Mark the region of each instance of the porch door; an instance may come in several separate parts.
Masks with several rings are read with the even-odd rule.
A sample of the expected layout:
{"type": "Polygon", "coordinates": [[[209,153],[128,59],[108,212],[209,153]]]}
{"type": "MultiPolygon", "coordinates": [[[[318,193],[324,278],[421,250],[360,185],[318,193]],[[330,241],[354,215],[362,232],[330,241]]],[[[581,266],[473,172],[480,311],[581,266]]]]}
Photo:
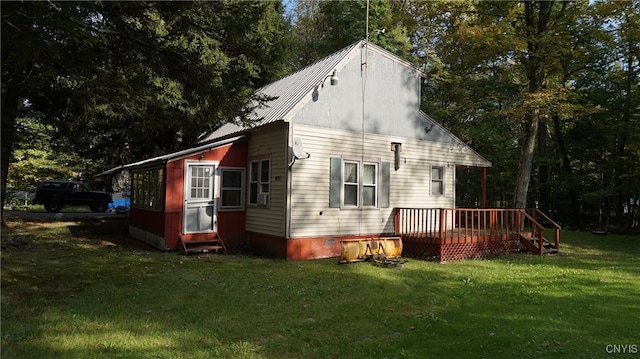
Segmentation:
{"type": "Polygon", "coordinates": [[[212,232],[216,231],[216,208],[214,192],[215,164],[191,163],[186,162],[185,171],[185,190],[183,228],[183,233],[195,233],[212,232]]]}

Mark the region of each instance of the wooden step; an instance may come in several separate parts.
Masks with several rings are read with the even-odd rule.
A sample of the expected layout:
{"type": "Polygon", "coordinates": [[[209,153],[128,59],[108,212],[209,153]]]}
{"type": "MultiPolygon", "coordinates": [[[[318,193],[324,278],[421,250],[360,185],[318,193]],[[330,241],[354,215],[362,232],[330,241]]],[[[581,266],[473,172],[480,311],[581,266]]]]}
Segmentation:
{"type": "Polygon", "coordinates": [[[191,253],[196,253],[217,252],[221,251],[226,255],[226,248],[222,240],[219,236],[215,235],[214,238],[200,239],[193,239],[187,240],[182,236],[180,236],[180,251],[183,255],[187,255],[191,253]]]}
{"type": "MultiPolygon", "coordinates": [[[[525,248],[531,252],[535,253],[539,253],[538,237],[524,236],[520,235],[520,242],[525,248]]],[[[557,248],[552,244],[545,238],[542,238],[543,254],[549,254],[558,252],[557,248]]]]}

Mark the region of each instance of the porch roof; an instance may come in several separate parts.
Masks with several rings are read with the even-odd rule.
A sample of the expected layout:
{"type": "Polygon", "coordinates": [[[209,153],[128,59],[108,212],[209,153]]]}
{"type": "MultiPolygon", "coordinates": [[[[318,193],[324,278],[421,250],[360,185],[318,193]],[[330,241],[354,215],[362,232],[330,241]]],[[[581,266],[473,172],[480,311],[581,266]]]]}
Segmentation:
{"type": "Polygon", "coordinates": [[[204,144],[197,147],[187,149],[163,155],[116,167],[95,175],[93,177],[99,177],[113,174],[113,173],[124,170],[130,170],[140,168],[152,167],[163,163],[193,155],[199,153],[207,151],[214,148],[234,143],[238,141],[242,140],[246,137],[243,135],[204,144]]]}

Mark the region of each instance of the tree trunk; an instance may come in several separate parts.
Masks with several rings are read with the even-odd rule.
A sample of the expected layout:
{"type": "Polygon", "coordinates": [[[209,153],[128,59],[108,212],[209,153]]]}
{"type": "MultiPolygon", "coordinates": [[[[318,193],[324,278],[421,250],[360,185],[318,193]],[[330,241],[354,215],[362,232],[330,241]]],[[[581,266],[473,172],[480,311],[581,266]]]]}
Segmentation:
{"type": "Polygon", "coordinates": [[[625,89],[624,108],[622,112],[622,119],[621,128],[616,150],[617,154],[614,171],[615,170],[614,184],[617,197],[615,212],[616,216],[615,220],[617,225],[625,227],[631,224],[629,222],[625,223],[624,218],[624,206],[629,205],[629,201],[632,195],[625,186],[625,182],[624,178],[627,176],[630,169],[625,165],[626,149],[629,138],[629,133],[632,127],[631,110],[633,106],[631,97],[632,85],[635,79],[633,62],[634,58],[635,43],[632,41],[628,41],[627,46],[628,46],[627,65],[625,84],[625,89]]]}
{"type": "Polygon", "coordinates": [[[549,182],[550,174],[549,176],[550,168],[548,158],[548,125],[543,121],[539,122],[538,141],[538,151],[540,154],[541,161],[538,167],[538,208],[543,212],[548,214],[550,207],[549,201],[550,199],[550,187],[549,182]]]}
{"type": "Polygon", "coordinates": [[[530,181],[531,173],[533,162],[533,158],[536,142],[536,138],[538,131],[539,120],[538,115],[538,111],[537,110],[529,115],[524,128],[524,132],[516,180],[516,184],[514,192],[514,199],[513,204],[515,208],[521,208],[523,209],[527,207],[527,197],[530,181]]]}
{"type": "MultiPolygon", "coordinates": [[[[542,39],[549,30],[549,25],[551,21],[551,14],[554,3],[553,1],[523,1],[524,8],[525,32],[527,40],[527,51],[525,56],[522,60],[528,81],[528,94],[537,94],[543,90],[546,77],[546,62],[551,60],[548,55],[548,44],[544,43],[542,39]]],[[[520,157],[515,187],[513,204],[515,208],[526,208],[531,174],[540,118],[540,110],[536,103],[524,118],[520,157]]]]}

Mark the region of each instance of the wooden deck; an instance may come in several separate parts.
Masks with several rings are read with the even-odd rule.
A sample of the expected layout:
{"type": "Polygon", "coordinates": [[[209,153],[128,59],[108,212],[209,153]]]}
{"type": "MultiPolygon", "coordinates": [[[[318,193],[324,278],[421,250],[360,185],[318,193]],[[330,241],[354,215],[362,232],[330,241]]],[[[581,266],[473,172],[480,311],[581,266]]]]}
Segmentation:
{"type": "Polygon", "coordinates": [[[403,255],[407,257],[440,261],[450,261],[499,255],[517,251],[529,250],[540,254],[558,251],[560,239],[560,226],[537,209],[476,209],[454,208],[447,209],[437,208],[395,208],[395,234],[401,236],[403,244],[403,255]],[[540,222],[544,222],[549,224],[553,237],[553,244],[543,237],[546,229],[540,222]]]}

